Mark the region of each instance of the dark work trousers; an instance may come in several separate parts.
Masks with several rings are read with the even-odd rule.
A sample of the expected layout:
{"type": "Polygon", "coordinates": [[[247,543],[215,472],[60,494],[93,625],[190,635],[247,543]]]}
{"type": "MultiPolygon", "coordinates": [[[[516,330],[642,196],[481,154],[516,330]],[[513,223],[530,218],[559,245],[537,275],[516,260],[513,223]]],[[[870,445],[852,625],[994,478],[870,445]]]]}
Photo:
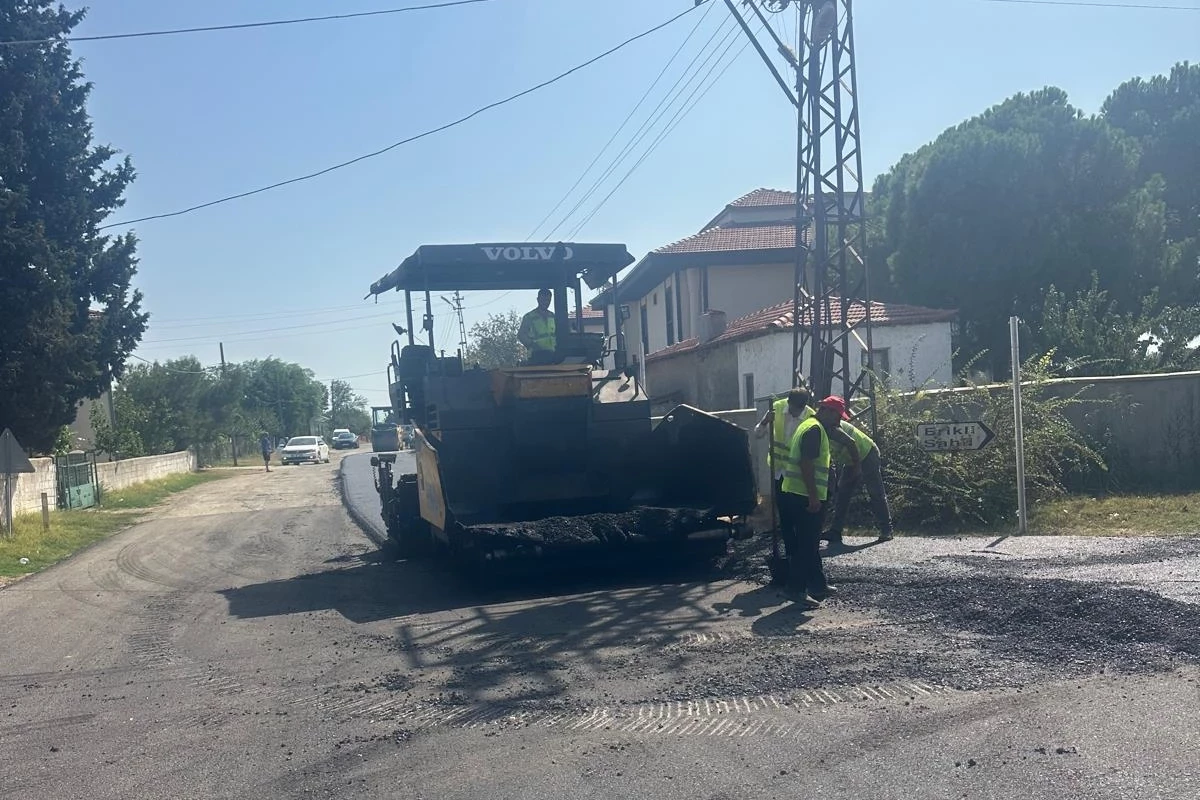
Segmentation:
{"type": "Polygon", "coordinates": [[[813,513],[808,511],[808,497],[784,492],[782,496],[783,505],[789,509],[786,516],[790,524],[782,527],[781,532],[785,545],[788,558],[789,575],[788,588],[797,593],[822,594],[827,588],[820,552],[820,538],[824,515],[824,503],[820,511],[813,513]]]}
{"type": "Polygon", "coordinates": [[[871,508],[881,536],[886,537],[892,536],[892,526],[889,505],[883,480],[879,450],[875,447],[861,462],[861,468],[855,473],[848,464],[840,466],[833,517],[829,533],[831,539],[841,538],[850,503],[865,483],[870,498],[871,508]]]}

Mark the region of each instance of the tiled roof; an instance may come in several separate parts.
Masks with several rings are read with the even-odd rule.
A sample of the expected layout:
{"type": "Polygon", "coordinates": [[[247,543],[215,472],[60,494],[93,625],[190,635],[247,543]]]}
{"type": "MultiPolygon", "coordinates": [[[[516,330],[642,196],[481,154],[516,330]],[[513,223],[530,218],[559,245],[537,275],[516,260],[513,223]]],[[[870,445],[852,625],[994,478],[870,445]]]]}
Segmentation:
{"type": "Polygon", "coordinates": [[[646,356],[647,362],[679,353],[686,352],[695,349],[699,344],[698,338],[689,338],[651,353],[646,356]]]}
{"type": "MultiPolygon", "coordinates": [[[[777,331],[791,330],[793,323],[793,302],[790,300],[756,311],[728,323],[725,330],[711,341],[709,345],[747,339],[777,331]]],[[[873,326],[887,326],[921,324],[950,321],[957,315],[957,311],[899,304],[871,302],[871,321],[873,326]]],[[[647,355],[647,361],[689,351],[700,347],[699,339],[691,338],[647,355]]],[[[848,317],[851,326],[862,322],[866,314],[866,307],[860,302],[850,306],[848,317]]],[[[832,310],[834,325],[841,325],[840,307],[835,305],[832,310]]],[[[811,313],[803,320],[804,324],[811,324],[811,313]]]]}
{"type": "MultiPolygon", "coordinates": [[[[790,330],[793,325],[793,302],[789,300],[757,311],[728,323],[724,332],[712,341],[716,342],[736,340],[776,330],[790,330]]],[[[951,321],[957,314],[956,310],[938,309],[873,301],[871,305],[871,322],[873,326],[887,326],[951,321]]],[[[865,304],[857,301],[848,310],[848,321],[852,326],[862,322],[867,314],[865,304]]],[[[832,319],[829,324],[839,327],[842,323],[840,305],[835,303],[831,309],[832,319]]],[[[802,310],[804,325],[812,325],[811,307],[802,310]]]]}
{"type": "MultiPolygon", "coordinates": [[[[603,319],[606,313],[601,309],[594,309],[589,306],[584,306],[582,310],[582,315],[583,319],[603,319]]],[[[576,315],[574,310],[570,310],[569,318],[574,319],[576,315]]]]}
{"type": "MultiPolygon", "coordinates": [[[[658,254],[736,251],[741,250],[786,249],[795,247],[795,222],[779,222],[765,224],[735,225],[712,227],[698,233],[652,251],[658,254]]],[[[806,227],[806,241],[810,241],[809,231],[806,227]]]]}
{"type": "Polygon", "coordinates": [[[739,208],[747,207],[782,206],[795,205],[796,192],[764,188],[758,188],[739,198],[730,203],[729,207],[739,208]]]}

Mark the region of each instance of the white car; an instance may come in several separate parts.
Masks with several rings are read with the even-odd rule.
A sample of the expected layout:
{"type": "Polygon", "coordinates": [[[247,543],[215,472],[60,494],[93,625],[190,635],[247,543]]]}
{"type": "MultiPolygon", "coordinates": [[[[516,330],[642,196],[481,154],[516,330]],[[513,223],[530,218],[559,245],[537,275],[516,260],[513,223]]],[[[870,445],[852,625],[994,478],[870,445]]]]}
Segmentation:
{"type": "Polygon", "coordinates": [[[281,453],[281,461],[283,465],[296,464],[308,462],[317,463],[328,463],[330,460],[328,444],[320,437],[316,436],[299,436],[290,438],[281,453]]]}

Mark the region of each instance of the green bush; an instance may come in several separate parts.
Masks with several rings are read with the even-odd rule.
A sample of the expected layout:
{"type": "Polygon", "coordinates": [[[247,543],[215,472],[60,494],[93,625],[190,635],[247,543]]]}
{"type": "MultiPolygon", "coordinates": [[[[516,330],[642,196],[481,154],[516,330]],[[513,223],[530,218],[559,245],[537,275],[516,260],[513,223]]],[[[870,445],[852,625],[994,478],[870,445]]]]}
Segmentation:
{"type": "MultiPolygon", "coordinates": [[[[876,392],[879,436],[893,517],[898,526],[959,530],[1016,522],[1017,512],[1013,407],[1010,386],[969,384],[956,390],[927,390],[905,393],[884,389],[876,392]],[[915,436],[920,423],[981,420],[996,433],[993,441],[980,452],[925,452],[915,436]]],[[[1065,413],[1071,406],[1104,404],[1080,397],[1081,391],[1065,397],[1049,392],[1052,354],[1031,359],[1024,367],[1022,400],[1024,423],[1027,503],[1065,494],[1067,477],[1106,471],[1106,464],[1096,448],[1069,422],[1065,413]]]]}

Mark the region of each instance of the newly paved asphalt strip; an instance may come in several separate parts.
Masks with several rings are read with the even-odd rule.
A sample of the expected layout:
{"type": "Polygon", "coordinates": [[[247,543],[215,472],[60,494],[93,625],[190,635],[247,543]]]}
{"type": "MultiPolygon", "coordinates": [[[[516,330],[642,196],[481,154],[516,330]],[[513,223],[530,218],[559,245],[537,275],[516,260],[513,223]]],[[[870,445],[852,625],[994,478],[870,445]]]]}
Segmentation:
{"type": "MultiPolygon", "coordinates": [[[[371,453],[351,453],[341,460],[340,475],[343,501],[350,515],[376,544],[382,544],[387,536],[381,513],[379,497],[374,484],[373,468],[370,463],[371,453]]],[[[415,460],[412,451],[404,451],[396,454],[396,470],[398,474],[415,472],[415,460]]]]}

